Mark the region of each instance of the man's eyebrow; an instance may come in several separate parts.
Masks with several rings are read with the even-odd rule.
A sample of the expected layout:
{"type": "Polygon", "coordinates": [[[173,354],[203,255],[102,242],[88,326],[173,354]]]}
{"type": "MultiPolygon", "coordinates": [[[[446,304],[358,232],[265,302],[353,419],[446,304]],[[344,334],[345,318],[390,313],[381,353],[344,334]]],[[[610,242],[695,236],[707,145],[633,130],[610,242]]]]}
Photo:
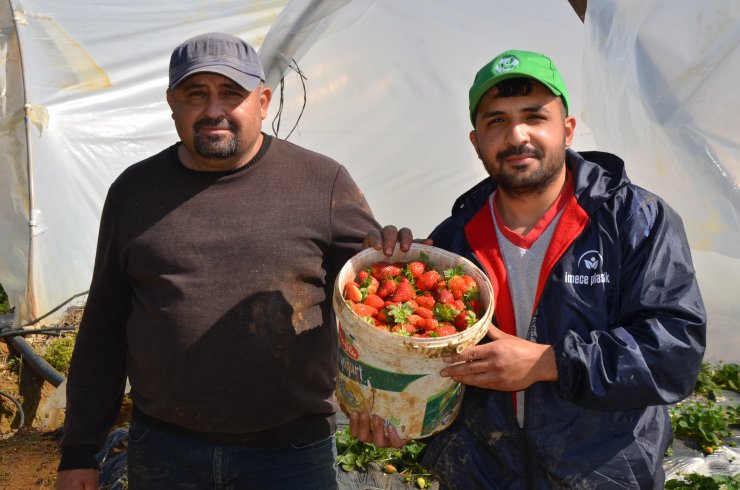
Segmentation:
{"type": "Polygon", "coordinates": [[[524,107],[521,112],[550,112],[544,104],[542,105],[524,107]]]}
{"type": "MultiPolygon", "coordinates": [[[[518,112],[531,112],[535,113],[540,112],[550,112],[544,105],[537,105],[535,106],[528,106],[523,108],[518,112]]],[[[486,111],[480,114],[483,117],[492,117],[496,116],[505,115],[511,111],[490,110],[492,111],[486,111]]]]}

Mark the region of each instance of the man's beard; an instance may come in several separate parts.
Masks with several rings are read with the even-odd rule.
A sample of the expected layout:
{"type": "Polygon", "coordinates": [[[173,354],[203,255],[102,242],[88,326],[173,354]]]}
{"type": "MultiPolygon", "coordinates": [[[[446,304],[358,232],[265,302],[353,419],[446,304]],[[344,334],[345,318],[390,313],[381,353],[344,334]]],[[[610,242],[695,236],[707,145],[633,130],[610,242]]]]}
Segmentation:
{"type": "Polygon", "coordinates": [[[551,184],[556,180],[565,162],[565,143],[563,142],[559,151],[553,152],[545,157],[544,153],[541,149],[531,145],[522,145],[518,147],[512,147],[497,154],[495,163],[483,162],[486,168],[501,190],[514,197],[522,197],[540,194],[551,184]],[[533,170],[527,172],[517,169],[507,169],[505,159],[515,155],[527,155],[538,160],[540,164],[533,170]]]}
{"type": "Polygon", "coordinates": [[[233,122],[229,121],[224,118],[218,119],[203,118],[195,123],[193,127],[194,133],[194,145],[196,153],[203,158],[211,160],[223,160],[231,158],[239,154],[241,147],[238,135],[238,128],[233,122]],[[205,126],[216,127],[223,129],[227,129],[231,132],[231,137],[212,135],[204,137],[200,136],[198,131],[205,126]]]}

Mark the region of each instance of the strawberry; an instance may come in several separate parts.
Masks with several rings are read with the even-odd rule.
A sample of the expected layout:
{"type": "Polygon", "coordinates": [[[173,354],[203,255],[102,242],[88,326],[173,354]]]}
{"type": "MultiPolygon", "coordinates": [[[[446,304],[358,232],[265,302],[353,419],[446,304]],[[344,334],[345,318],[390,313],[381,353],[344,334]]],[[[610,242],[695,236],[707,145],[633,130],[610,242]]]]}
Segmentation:
{"type": "Polygon", "coordinates": [[[428,331],[432,331],[436,329],[439,325],[437,320],[433,318],[426,319],[422,319],[417,322],[416,327],[428,331]]]}
{"type": "Polygon", "coordinates": [[[419,306],[415,311],[414,313],[420,317],[425,318],[432,318],[433,314],[432,310],[424,307],[419,306]]]}
{"type": "Polygon", "coordinates": [[[366,316],[374,317],[377,315],[378,311],[376,308],[360,303],[357,303],[352,306],[353,311],[362,317],[368,317],[366,316]]]}
{"type": "Polygon", "coordinates": [[[469,300],[470,308],[472,311],[479,315],[482,311],[483,310],[482,303],[478,300],[474,299],[470,299],[472,300],[469,300]]]}
{"type": "Polygon", "coordinates": [[[454,326],[452,325],[447,324],[443,324],[443,325],[435,329],[434,332],[438,337],[453,335],[457,333],[458,333],[454,326]]]}
{"type": "Polygon", "coordinates": [[[344,297],[349,300],[355,303],[359,303],[362,302],[362,294],[358,284],[354,282],[350,282],[345,285],[344,297]]]}
{"type": "Polygon", "coordinates": [[[464,302],[460,299],[455,299],[451,305],[454,309],[461,311],[466,310],[466,307],[464,302]]]}
{"type": "Polygon", "coordinates": [[[415,326],[410,324],[399,324],[391,327],[391,332],[401,335],[405,336],[409,336],[416,332],[415,326]]]}
{"type": "Polygon", "coordinates": [[[407,318],[413,314],[413,310],[404,303],[399,303],[399,304],[388,307],[388,315],[393,317],[394,323],[408,323],[407,318]]]}
{"type": "Polygon", "coordinates": [[[410,282],[406,278],[402,278],[398,285],[396,289],[388,298],[390,301],[399,303],[408,301],[412,299],[416,296],[414,289],[410,282]]]}
{"type": "Polygon", "coordinates": [[[425,295],[420,295],[415,298],[415,300],[419,306],[427,308],[431,310],[434,306],[436,302],[433,297],[429,294],[423,294],[425,295]]]}
{"type": "Polygon", "coordinates": [[[419,322],[418,321],[422,319],[422,317],[416,314],[412,314],[407,317],[407,322],[413,325],[415,325],[419,322]]]}
{"type": "Polygon", "coordinates": [[[424,261],[412,261],[407,264],[407,268],[413,278],[417,279],[425,272],[427,265],[424,261]]]}
{"type": "Polygon", "coordinates": [[[375,278],[369,275],[361,284],[361,291],[363,291],[367,294],[375,294],[379,286],[379,281],[375,278]]]}
{"type": "Polygon", "coordinates": [[[376,294],[382,298],[385,298],[391,294],[395,291],[397,287],[397,283],[392,279],[386,279],[381,282],[376,294]]]}
{"type": "Polygon", "coordinates": [[[368,294],[363,303],[376,309],[377,310],[381,310],[384,306],[384,300],[376,294],[368,294]]]}
{"type": "Polygon", "coordinates": [[[475,314],[471,311],[467,310],[463,310],[455,316],[454,320],[455,326],[458,331],[462,331],[466,329],[477,321],[475,314]]]}
{"type": "Polygon", "coordinates": [[[401,273],[401,268],[394,264],[383,261],[371,264],[371,272],[374,277],[380,281],[389,277],[398,277],[401,273]]]}
{"type": "Polygon", "coordinates": [[[367,270],[363,270],[359,272],[357,277],[359,282],[360,283],[364,282],[370,275],[370,272],[367,270]]]}
{"type": "Polygon", "coordinates": [[[465,274],[463,278],[467,286],[467,290],[470,291],[474,289],[477,290],[478,286],[474,278],[469,275],[465,274]]]}
{"type": "Polygon", "coordinates": [[[440,276],[438,272],[434,270],[429,270],[424,272],[420,277],[416,279],[415,284],[417,288],[422,291],[429,291],[433,289],[435,285],[439,280],[440,276]]]}
{"type": "Polygon", "coordinates": [[[386,324],[385,323],[376,321],[375,323],[375,327],[381,330],[388,332],[390,332],[390,327],[386,324]]]}
{"type": "Polygon", "coordinates": [[[467,286],[462,276],[455,275],[448,280],[447,286],[450,291],[455,299],[461,299],[467,290],[467,286]]]}
{"type": "Polygon", "coordinates": [[[379,321],[384,323],[388,323],[390,321],[387,314],[387,310],[384,308],[381,309],[380,308],[375,318],[379,321]]]}
{"type": "Polygon", "coordinates": [[[442,287],[437,289],[436,294],[437,292],[437,302],[444,304],[451,304],[455,299],[452,293],[447,289],[442,287]]]}

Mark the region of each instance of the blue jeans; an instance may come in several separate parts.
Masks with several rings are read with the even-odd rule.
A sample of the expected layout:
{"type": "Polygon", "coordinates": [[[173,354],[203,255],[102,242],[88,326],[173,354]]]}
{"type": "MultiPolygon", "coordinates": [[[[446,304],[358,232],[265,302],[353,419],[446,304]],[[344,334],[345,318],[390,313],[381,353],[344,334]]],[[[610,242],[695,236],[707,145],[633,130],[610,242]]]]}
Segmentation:
{"type": "Polygon", "coordinates": [[[206,490],[326,490],[337,489],[336,447],[334,435],[305,445],[274,448],[259,448],[212,444],[190,436],[172,433],[139,421],[132,421],[129,431],[128,458],[128,482],[130,490],[158,490],[181,489],[206,490]]]}

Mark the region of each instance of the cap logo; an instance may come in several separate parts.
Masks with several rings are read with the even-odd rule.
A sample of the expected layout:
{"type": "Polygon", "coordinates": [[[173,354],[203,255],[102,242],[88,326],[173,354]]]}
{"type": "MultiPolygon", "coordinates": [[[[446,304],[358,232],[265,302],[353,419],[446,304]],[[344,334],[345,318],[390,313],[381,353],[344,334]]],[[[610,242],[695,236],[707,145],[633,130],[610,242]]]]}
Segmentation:
{"type": "Polygon", "coordinates": [[[508,56],[503,58],[498,62],[494,68],[494,71],[499,74],[505,73],[510,71],[516,68],[519,64],[519,60],[512,56],[508,56]]]}

